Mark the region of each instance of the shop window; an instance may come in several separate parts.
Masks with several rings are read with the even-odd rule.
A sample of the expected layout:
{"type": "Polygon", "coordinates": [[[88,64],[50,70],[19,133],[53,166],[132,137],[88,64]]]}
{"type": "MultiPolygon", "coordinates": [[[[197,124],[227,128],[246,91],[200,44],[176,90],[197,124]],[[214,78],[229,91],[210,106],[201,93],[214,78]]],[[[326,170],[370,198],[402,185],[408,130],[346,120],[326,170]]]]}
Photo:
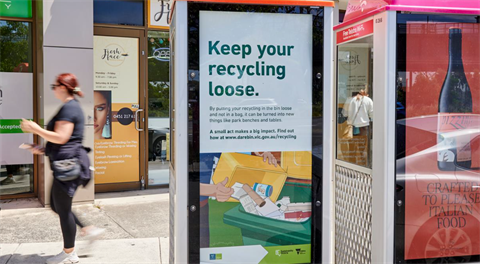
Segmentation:
{"type": "Polygon", "coordinates": [[[11,21],[0,21],[0,72],[32,72],[32,56],[31,23],[11,21]]]}
{"type": "Polygon", "coordinates": [[[0,196],[22,193],[33,192],[33,155],[28,151],[18,148],[23,143],[33,143],[33,138],[32,134],[23,133],[19,127],[21,118],[25,118],[29,119],[33,118],[33,91],[32,56],[32,45],[31,24],[26,22],[4,21],[0,21],[0,147],[0,196]]]}
{"type": "Polygon", "coordinates": [[[94,23],[109,24],[121,25],[142,26],[144,25],[144,0],[94,0],[94,23]]]}
{"type": "Polygon", "coordinates": [[[338,46],[338,68],[337,91],[337,159],[365,167],[371,168],[372,160],[373,104],[373,64],[373,36],[358,40],[338,46]]]}
{"type": "Polygon", "coordinates": [[[169,166],[168,161],[170,160],[169,149],[170,121],[169,117],[170,95],[169,64],[170,63],[169,32],[153,31],[148,32],[148,109],[149,117],[148,121],[149,131],[149,185],[168,184],[169,166]]]}

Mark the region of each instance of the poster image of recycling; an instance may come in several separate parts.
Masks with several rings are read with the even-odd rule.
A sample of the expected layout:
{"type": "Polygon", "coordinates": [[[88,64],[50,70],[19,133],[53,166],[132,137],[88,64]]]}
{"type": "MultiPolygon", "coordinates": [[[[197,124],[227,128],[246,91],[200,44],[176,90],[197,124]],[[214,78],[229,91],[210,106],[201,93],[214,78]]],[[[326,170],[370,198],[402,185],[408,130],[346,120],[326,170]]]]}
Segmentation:
{"type": "Polygon", "coordinates": [[[311,200],[312,158],[311,154],[312,112],[312,19],[311,15],[200,11],[200,259],[201,263],[309,263],[311,259],[311,200]]]}
{"type": "Polygon", "coordinates": [[[138,181],[139,162],[138,141],[139,136],[135,126],[135,112],[138,108],[139,101],[138,96],[139,79],[138,78],[139,65],[138,50],[138,38],[131,38],[100,36],[94,36],[94,107],[95,173],[95,184],[129,182],[138,181]]]}
{"type": "Polygon", "coordinates": [[[405,180],[405,260],[446,258],[464,261],[468,256],[480,254],[480,84],[480,25],[461,23],[428,23],[408,22],[406,30],[406,77],[405,98],[399,98],[399,102],[406,105],[406,118],[399,121],[399,125],[405,125],[405,173],[396,177],[405,180]]]}

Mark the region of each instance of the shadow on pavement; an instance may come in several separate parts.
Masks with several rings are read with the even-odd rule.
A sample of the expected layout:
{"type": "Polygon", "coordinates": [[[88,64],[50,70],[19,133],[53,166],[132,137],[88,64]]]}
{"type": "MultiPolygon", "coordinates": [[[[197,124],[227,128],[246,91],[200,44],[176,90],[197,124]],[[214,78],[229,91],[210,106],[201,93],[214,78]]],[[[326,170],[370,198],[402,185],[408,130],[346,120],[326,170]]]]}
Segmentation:
{"type": "Polygon", "coordinates": [[[53,257],[53,255],[47,255],[31,254],[27,255],[17,254],[12,254],[14,255],[2,256],[0,259],[0,263],[3,264],[27,264],[25,263],[32,264],[45,264],[47,259],[51,257],[53,257]],[[4,261],[3,257],[6,257],[6,261],[4,261]]]}
{"type": "Polygon", "coordinates": [[[18,199],[13,199],[1,200],[0,203],[0,210],[24,209],[43,208],[43,206],[37,198],[22,198],[18,199]]]}

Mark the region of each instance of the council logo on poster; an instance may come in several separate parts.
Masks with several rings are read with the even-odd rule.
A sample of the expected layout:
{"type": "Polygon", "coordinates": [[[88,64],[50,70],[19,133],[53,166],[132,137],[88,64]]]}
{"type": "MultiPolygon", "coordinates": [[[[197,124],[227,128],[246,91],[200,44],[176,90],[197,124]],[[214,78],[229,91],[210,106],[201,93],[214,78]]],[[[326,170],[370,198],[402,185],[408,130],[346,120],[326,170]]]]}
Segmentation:
{"type": "Polygon", "coordinates": [[[104,50],[103,54],[101,58],[103,60],[109,65],[115,67],[122,65],[127,57],[129,56],[127,52],[120,45],[116,44],[110,44],[104,48],[104,50]]]}

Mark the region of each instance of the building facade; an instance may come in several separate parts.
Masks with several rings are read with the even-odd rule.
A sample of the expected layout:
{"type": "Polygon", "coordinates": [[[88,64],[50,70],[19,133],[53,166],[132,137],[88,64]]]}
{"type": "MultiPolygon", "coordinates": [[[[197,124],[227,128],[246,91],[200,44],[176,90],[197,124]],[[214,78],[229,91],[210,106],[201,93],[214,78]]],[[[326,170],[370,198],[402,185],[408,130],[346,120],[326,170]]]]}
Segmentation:
{"type": "Polygon", "coordinates": [[[52,180],[48,160],[42,156],[34,156],[18,146],[25,143],[45,144],[41,138],[22,132],[19,125],[22,118],[31,119],[44,127],[61,105],[49,88],[58,74],[68,72],[76,74],[85,97],[79,99],[85,115],[85,132],[84,145],[93,149],[91,159],[96,170],[94,180],[87,188],[80,188],[74,201],[92,201],[96,192],[150,188],[168,186],[169,85],[169,37],[167,21],[170,9],[170,1],[64,1],[60,0],[44,1],[24,0],[1,3],[0,10],[1,49],[0,74],[0,113],[1,121],[0,140],[2,148],[0,159],[0,199],[38,197],[41,204],[48,205],[52,180]]]}

